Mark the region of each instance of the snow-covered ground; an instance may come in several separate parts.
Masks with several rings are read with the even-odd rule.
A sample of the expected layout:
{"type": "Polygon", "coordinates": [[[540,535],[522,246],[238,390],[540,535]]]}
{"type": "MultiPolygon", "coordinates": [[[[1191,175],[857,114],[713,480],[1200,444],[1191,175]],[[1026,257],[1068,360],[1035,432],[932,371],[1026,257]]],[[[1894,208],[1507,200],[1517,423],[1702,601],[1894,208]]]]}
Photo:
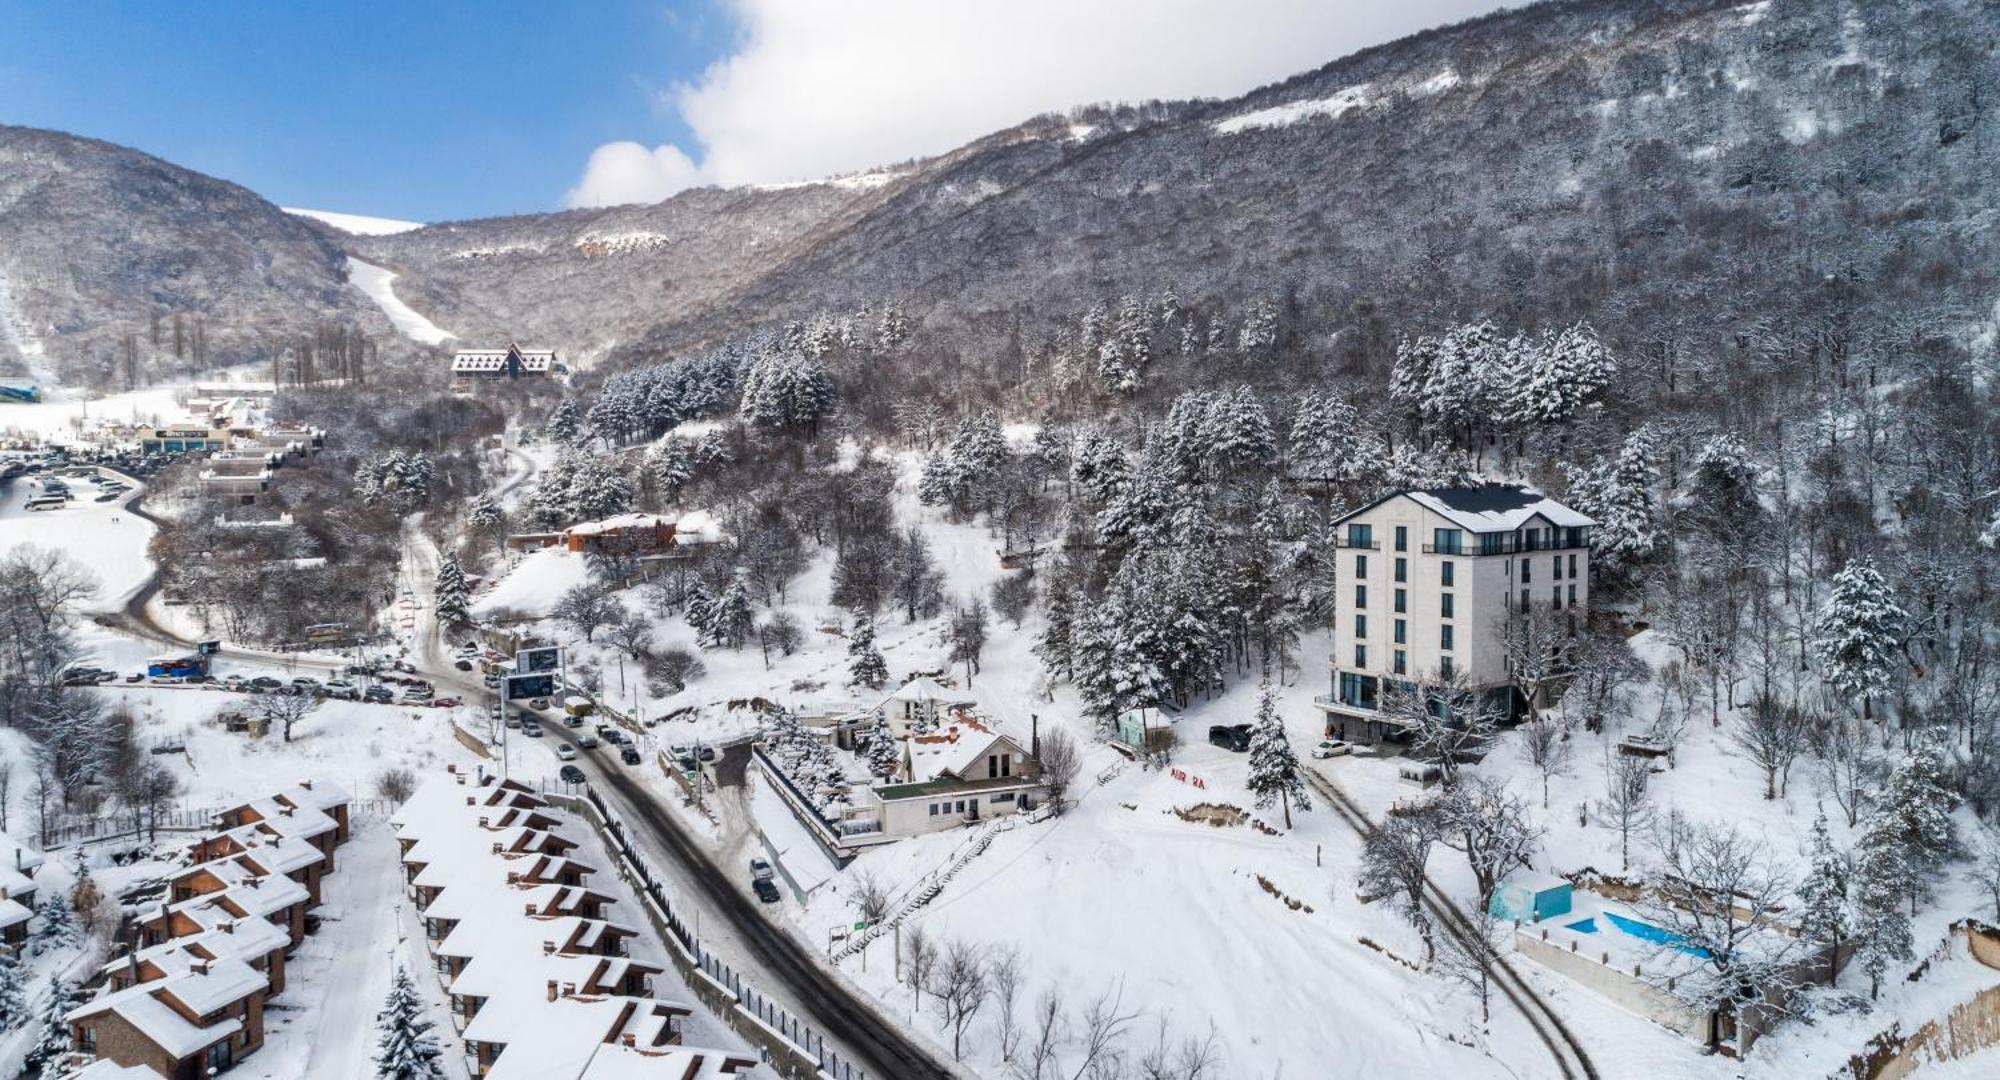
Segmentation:
{"type": "Polygon", "coordinates": [[[47,511],[27,511],[24,503],[43,492],[38,479],[24,476],[0,485],[0,555],[19,545],[31,545],[64,553],[96,576],[99,586],[96,594],[79,605],[85,613],[98,614],[120,611],[128,599],[149,581],[153,570],[146,551],[155,530],[151,523],[131,513],[126,505],[144,489],[139,488],[112,502],[94,502],[101,489],[88,480],[66,480],[76,497],[63,508],[47,511]]]}
{"type": "Polygon", "coordinates": [[[437,345],[456,336],[438,326],[403,302],[395,293],[392,284],[397,275],[387,269],[351,256],[348,260],[349,281],[379,307],[399,332],[422,344],[437,345]]]}
{"type": "Polygon", "coordinates": [[[318,221],[353,235],[370,236],[392,235],[424,227],[424,223],[329,211],[298,208],[283,207],[284,212],[318,221]]]}

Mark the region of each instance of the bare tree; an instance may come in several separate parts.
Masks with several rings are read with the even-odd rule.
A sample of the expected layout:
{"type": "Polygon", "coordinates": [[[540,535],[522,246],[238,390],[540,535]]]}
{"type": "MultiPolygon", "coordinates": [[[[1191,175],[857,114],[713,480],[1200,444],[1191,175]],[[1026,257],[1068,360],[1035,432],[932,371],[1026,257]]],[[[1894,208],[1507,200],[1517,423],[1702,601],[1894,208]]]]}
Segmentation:
{"type": "Polygon", "coordinates": [[[1796,707],[1761,696],[1748,709],[1738,715],[1730,732],[1731,740],[1765,774],[1764,799],[1773,801],[1788,785],[1789,772],[1793,762],[1804,749],[1808,740],[1809,723],[1804,713],[1796,707]]]}
{"type": "Polygon", "coordinates": [[[1489,742],[1505,712],[1483,691],[1461,676],[1448,679],[1427,676],[1410,683],[1391,683],[1381,696],[1381,712],[1384,719],[1408,730],[1413,751],[1426,760],[1436,761],[1440,768],[1444,786],[1456,786],[1462,762],[1489,742]]]}
{"type": "Polygon", "coordinates": [[[1857,826],[1861,815],[1887,774],[1886,764],[1869,746],[1865,735],[1850,717],[1833,718],[1810,732],[1809,744],[1820,789],[1832,797],[1843,813],[1850,828],[1857,826]]]}
{"type": "Polygon", "coordinates": [[[1543,834],[1523,802],[1490,777],[1474,777],[1436,799],[1432,804],[1440,816],[1439,841],[1464,855],[1478,885],[1479,906],[1483,907],[1502,877],[1514,868],[1527,865],[1543,834]]]}
{"type": "Polygon", "coordinates": [[[862,920],[871,925],[881,920],[887,913],[889,898],[888,888],[879,875],[870,869],[863,869],[854,874],[848,902],[862,920]]]}
{"type": "Polygon", "coordinates": [[[1493,968],[1500,958],[1499,945],[1504,929],[1485,902],[1466,908],[1464,924],[1445,936],[1444,947],[1439,951],[1436,966],[1441,975],[1464,986],[1472,992],[1480,1006],[1482,1030],[1490,1027],[1493,968]]]}
{"type": "Polygon", "coordinates": [[[1089,1002],[1079,1020],[1078,1042],[1083,1056],[1070,1080],[1081,1080],[1103,1061],[1116,1055],[1119,1042],[1140,1013],[1136,1010],[1128,1012],[1123,1009],[1123,985],[1121,981],[1108,988],[1089,1002]]]}
{"type": "Polygon", "coordinates": [[[920,1005],[923,993],[932,986],[932,976],[938,960],[938,949],[920,923],[913,922],[905,933],[905,965],[913,995],[913,1001],[920,1005]]]}
{"type": "Polygon", "coordinates": [[[941,1017],[952,1032],[954,1060],[962,1060],[962,1042],[964,1034],[992,995],[992,982],[985,951],[975,944],[955,939],[946,945],[939,963],[937,997],[941,1017]]]}
{"type": "Polygon", "coordinates": [[[0,833],[5,833],[9,827],[13,770],[11,762],[0,761],[0,833]]]}
{"type": "Polygon", "coordinates": [[[2000,833],[1990,828],[1981,828],[1979,843],[1968,845],[1969,866],[1964,879],[1987,893],[1993,901],[1996,920],[2000,920],[2000,833]]]}
{"type": "Polygon", "coordinates": [[[1778,928],[1777,911],[1793,892],[1784,867],[1767,847],[1730,826],[1697,825],[1672,812],[1656,828],[1655,847],[1661,864],[1657,884],[1641,905],[1648,919],[1670,935],[1657,950],[1648,978],[1694,1006],[1727,1014],[1780,981],[1800,940],[1778,928]]]}
{"type": "Polygon", "coordinates": [[[310,694],[275,692],[260,696],[256,708],[259,717],[271,727],[280,730],[285,741],[290,742],[293,737],[295,725],[318,705],[318,699],[310,694]]]}
{"type": "Polygon", "coordinates": [[[1055,1080],[1060,1070],[1059,1049],[1067,1037],[1066,1012],[1060,987],[1052,984],[1045,988],[1037,998],[1030,1017],[1033,1040],[1028,1044],[1025,1060],[1016,1066],[1016,1074],[1026,1080],[1055,1080]]]}
{"type": "Polygon", "coordinates": [[[596,631],[614,622],[622,614],[622,608],[606,586],[599,580],[593,578],[574,587],[564,593],[552,610],[552,615],[583,636],[586,642],[591,641],[596,631]]]}
{"type": "Polygon", "coordinates": [[[1502,635],[1502,644],[1508,672],[1513,684],[1525,700],[1530,718],[1536,716],[1544,689],[1567,678],[1571,673],[1577,641],[1566,620],[1550,608],[1533,608],[1528,612],[1507,618],[1502,635]]]}
{"type": "Polygon", "coordinates": [[[1517,750],[1521,759],[1535,768],[1541,778],[1543,810],[1548,809],[1550,780],[1553,776],[1568,775],[1573,758],[1573,745],[1565,726],[1550,718],[1540,717],[1529,721],[1520,728],[1517,750]]]}
{"type": "Polygon", "coordinates": [[[1140,1057],[1138,1063],[1138,1077],[1142,1080],[1201,1080],[1219,1067],[1219,1052],[1217,1048],[1217,1033],[1212,1020],[1204,1037],[1187,1036],[1176,1045],[1169,1043],[1168,1034],[1170,1026],[1169,1017],[1162,1015],[1157,1018],[1155,1039],[1140,1057]]]}
{"type": "Polygon", "coordinates": [[[377,778],[375,786],[378,796],[393,804],[399,805],[406,801],[414,791],[416,784],[416,778],[412,770],[404,767],[397,767],[384,770],[377,778]]]}
{"type": "Polygon", "coordinates": [[[771,652],[774,648],[782,655],[788,656],[796,652],[803,642],[803,631],[796,617],[784,612],[775,612],[757,627],[757,637],[766,667],[770,665],[771,652]]]}
{"type": "Polygon", "coordinates": [[[637,659],[649,651],[653,638],[651,624],[646,618],[637,614],[628,613],[611,626],[609,633],[612,641],[629,657],[637,659]]]}
{"type": "Polygon", "coordinates": [[[995,948],[990,957],[989,968],[997,1014],[996,1023],[1001,1061],[1012,1063],[1020,1045],[1022,1034],[1018,1012],[1023,971],[1021,954],[1015,946],[1009,945],[995,948]]]}
{"type": "Polygon", "coordinates": [[[1650,671],[1622,636],[1609,630],[1588,630],[1580,638],[1569,659],[1572,670],[1564,700],[1566,712],[1580,718],[1585,728],[1592,732],[1602,731],[1607,720],[1623,712],[1630,696],[1629,685],[1650,677],[1650,671]]]}
{"type": "Polygon", "coordinates": [[[1074,782],[1081,767],[1081,753],[1074,740],[1066,731],[1058,728],[1040,736],[1038,756],[1039,774],[1040,779],[1060,813],[1063,807],[1064,795],[1074,782]]]}
{"type": "Polygon", "coordinates": [[[1358,884],[1365,893],[1378,898],[1393,898],[1397,912],[1419,932],[1428,962],[1434,955],[1433,926],[1423,904],[1429,853],[1437,837],[1440,817],[1431,806],[1388,816],[1365,840],[1360,864],[1358,884]]]}
{"type": "Polygon", "coordinates": [[[1598,804],[1598,810],[1619,832],[1621,852],[1621,871],[1629,869],[1629,845],[1632,834],[1647,829],[1652,821],[1653,811],[1648,785],[1651,769],[1644,759],[1615,751],[1607,759],[1606,794],[1598,804]]]}

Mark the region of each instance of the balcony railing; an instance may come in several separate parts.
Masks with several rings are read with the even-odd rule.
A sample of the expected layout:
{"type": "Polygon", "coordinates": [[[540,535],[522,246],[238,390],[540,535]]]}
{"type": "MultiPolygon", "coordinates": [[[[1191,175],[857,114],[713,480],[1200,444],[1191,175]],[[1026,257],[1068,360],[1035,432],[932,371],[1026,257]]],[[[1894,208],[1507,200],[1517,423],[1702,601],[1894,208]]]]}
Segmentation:
{"type": "Polygon", "coordinates": [[[1442,548],[1434,544],[1423,544],[1423,553],[1456,556],[1483,556],[1545,551],[1586,550],[1590,545],[1587,537],[1571,542],[1565,538],[1538,537],[1527,541],[1511,534],[1496,538],[1495,542],[1482,542],[1474,544],[1447,545],[1442,548]]]}
{"type": "Polygon", "coordinates": [[[1379,540],[1372,540],[1363,542],[1353,540],[1345,536],[1336,538],[1336,547],[1341,548],[1372,550],[1380,550],[1381,544],[1379,540]]]}

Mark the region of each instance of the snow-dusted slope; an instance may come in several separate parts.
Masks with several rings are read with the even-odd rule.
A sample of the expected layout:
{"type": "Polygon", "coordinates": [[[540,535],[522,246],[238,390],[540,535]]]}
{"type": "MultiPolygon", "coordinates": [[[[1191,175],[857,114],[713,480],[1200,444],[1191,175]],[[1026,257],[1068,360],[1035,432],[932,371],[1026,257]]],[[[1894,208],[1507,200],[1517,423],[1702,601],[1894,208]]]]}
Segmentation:
{"type": "Polygon", "coordinates": [[[397,275],[383,267],[350,257],[348,261],[349,281],[375,303],[402,334],[424,344],[437,345],[455,336],[432,323],[429,319],[408,306],[394,292],[392,284],[397,275]]]}
{"type": "Polygon", "coordinates": [[[18,360],[31,376],[45,384],[54,382],[45,366],[45,351],[41,341],[33,326],[18,308],[10,281],[4,268],[0,268],[0,347],[0,362],[18,360]]]}
{"type": "Polygon", "coordinates": [[[350,234],[369,236],[392,235],[424,227],[422,223],[320,210],[288,207],[283,207],[284,212],[318,221],[350,234]]]}

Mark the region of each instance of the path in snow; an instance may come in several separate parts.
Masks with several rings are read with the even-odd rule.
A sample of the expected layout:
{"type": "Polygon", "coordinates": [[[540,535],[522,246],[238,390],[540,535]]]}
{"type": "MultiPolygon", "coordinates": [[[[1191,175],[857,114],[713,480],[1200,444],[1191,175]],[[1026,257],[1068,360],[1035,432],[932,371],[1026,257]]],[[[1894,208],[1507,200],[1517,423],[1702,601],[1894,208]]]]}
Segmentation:
{"type": "Polygon", "coordinates": [[[423,344],[436,345],[456,336],[438,326],[403,302],[394,292],[392,282],[398,275],[383,267],[349,256],[348,261],[349,282],[370,298],[383,312],[401,333],[423,344]]]}

